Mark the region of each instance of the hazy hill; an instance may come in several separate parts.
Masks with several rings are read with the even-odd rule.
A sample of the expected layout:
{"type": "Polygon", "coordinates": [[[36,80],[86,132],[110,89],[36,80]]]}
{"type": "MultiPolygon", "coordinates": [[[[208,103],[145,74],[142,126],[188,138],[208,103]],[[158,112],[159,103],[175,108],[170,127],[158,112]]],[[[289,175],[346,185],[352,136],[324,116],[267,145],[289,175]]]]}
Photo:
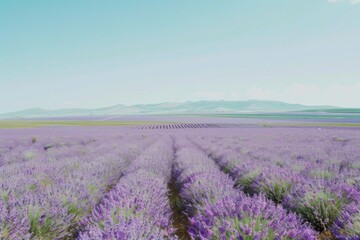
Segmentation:
{"type": "Polygon", "coordinates": [[[194,113],[199,114],[204,113],[233,113],[256,112],[275,112],[298,111],[307,111],[319,109],[339,109],[332,106],[307,106],[299,104],[291,104],[283,102],[273,101],[249,100],[247,101],[198,101],[178,102],[170,103],[168,102],[156,104],[141,104],[128,106],[124,105],[117,105],[109,107],[94,109],[67,109],[49,110],[38,108],[32,108],[24,110],[2,114],[0,114],[0,118],[5,119],[28,118],[41,118],[56,117],[79,116],[89,116],[112,115],[130,115],[153,114],[189,114],[194,113]]]}

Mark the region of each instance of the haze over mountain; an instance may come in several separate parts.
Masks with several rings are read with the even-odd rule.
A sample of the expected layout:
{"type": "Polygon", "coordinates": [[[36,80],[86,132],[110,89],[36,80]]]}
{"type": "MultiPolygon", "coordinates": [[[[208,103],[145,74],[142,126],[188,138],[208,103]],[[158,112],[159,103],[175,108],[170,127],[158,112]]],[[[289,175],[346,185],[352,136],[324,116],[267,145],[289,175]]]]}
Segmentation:
{"type": "Polygon", "coordinates": [[[275,101],[249,100],[247,101],[202,101],[172,102],[167,102],[156,104],[140,104],[127,106],[121,104],[108,107],[93,109],[84,109],[74,108],[68,109],[48,110],[40,108],[32,108],[24,110],[2,114],[0,114],[0,118],[5,119],[30,118],[43,118],[60,117],[79,116],[124,115],[139,115],[162,114],[195,114],[218,113],[233,113],[256,112],[276,112],[299,111],[322,109],[335,109],[338,107],[330,106],[309,106],[298,104],[292,104],[283,102],[275,101]]]}

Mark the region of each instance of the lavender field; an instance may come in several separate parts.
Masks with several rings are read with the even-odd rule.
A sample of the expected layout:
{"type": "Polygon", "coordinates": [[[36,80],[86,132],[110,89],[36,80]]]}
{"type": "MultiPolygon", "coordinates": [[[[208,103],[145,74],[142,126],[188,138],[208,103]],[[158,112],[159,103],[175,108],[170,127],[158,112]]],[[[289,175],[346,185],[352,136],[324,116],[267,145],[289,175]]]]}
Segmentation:
{"type": "Polygon", "coordinates": [[[356,128],[324,127],[224,127],[214,124],[163,124],[138,126],[48,127],[17,129],[0,129],[0,239],[77,239],[81,240],[102,239],[240,239],[246,240],[299,239],[360,239],[360,130],[356,128]]]}

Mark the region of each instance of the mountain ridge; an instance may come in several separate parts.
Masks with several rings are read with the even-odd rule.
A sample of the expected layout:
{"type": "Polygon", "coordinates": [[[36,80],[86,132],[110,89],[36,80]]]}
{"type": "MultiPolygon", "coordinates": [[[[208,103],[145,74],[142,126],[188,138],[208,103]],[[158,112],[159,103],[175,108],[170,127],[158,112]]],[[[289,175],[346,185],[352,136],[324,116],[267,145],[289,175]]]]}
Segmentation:
{"type": "Polygon", "coordinates": [[[225,100],[211,101],[202,100],[204,101],[168,102],[166,102],[151,104],[143,104],[127,105],[119,104],[107,107],[90,109],[80,108],[69,108],[50,110],[39,108],[31,108],[23,110],[0,114],[0,119],[41,118],[79,116],[124,115],[140,115],[163,114],[179,114],[224,113],[264,112],[277,112],[300,111],[305,111],[323,109],[341,109],[343,108],[332,106],[310,106],[299,104],[288,103],[279,101],[253,100],[241,101],[229,101],[225,100]]]}

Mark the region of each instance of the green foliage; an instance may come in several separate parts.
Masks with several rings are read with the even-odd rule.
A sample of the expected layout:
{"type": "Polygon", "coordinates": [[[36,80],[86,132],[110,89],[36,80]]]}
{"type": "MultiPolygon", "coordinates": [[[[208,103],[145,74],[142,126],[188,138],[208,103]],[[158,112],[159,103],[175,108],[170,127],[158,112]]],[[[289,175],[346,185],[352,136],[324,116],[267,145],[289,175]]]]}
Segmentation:
{"type": "Polygon", "coordinates": [[[285,167],[283,166],[285,165],[281,162],[279,161],[276,161],[276,166],[280,167],[281,168],[285,167]]]}
{"type": "Polygon", "coordinates": [[[71,170],[75,170],[80,169],[81,165],[80,163],[73,163],[71,166],[71,170]]]}
{"type": "Polygon", "coordinates": [[[95,195],[98,191],[99,190],[98,186],[94,184],[90,184],[88,187],[88,191],[89,191],[91,195],[95,195]]]}
{"type": "Polygon", "coordinates": [[[130,217],[134,216],[135,212],[136,206],[134,206],[130,208],[117,208],[111,213],[111,217],[115,224],[116,223],[120,220],[117,219],[122,218],[126,220],[124,221],[128,221],[130,218],[130,217]]]}
{"type": "Polygon", "coordinates": [[[42,214],[42,213],[39,209],[38,211],[34,211],[30,212],[28,216],[30,225],[30,232],[32,236],[32,238],[37,239],[53,239],[55,238],[57,234],[55,234],[57,233],[52,231],[53,226],[53,222],[51,218],[42,214]]]}
{"type": "Polygon", "coordinates": [[[72,202],[65,200],[62,206],[67,209],[67,213],[70,215],[72,215],[74,219],[83,216],[84,212],[83,213],[83,209],[79,208],[77,203],[73,202],[72,202]]]}
{"type": "Polygon", "coordinates": [[[331,179],[335,177],[335,174],[327,170],[312,170],[311,173],[311,175],[315,177],[320,178],[327,180],[331,179]]]}
{"type": "Polygon", "coordinates": [[[345,235],[352,236],[360,236],[360,213],[357,213],[352,216],[351,222],[352,223],[347,226],[346,225],[344,231],[345,235]]]}
{"type": "Polygon", "coordinates": [[[258,171],[253,171],[245,174],[238,178],[235,184],[235,187],[239,188],[241,187],[245,193],[252,194],[254,194],[256,191],[252,186],[255,180],[258,176],[259,175],[258,171]]]}
{"type": "Polygon", "coordinates": [[[347,184],[351,185],[355,185],[357,183],[357,179],[353,176],[346,179],[347,184]]]}
{"type": "Polygon", "coordinates": [[[30,150],[30,151],[25,152],[24,154],[24,158],[27,160],[31,160],[35,158],[36,157],[36,153],[30,150]]]}
{"type": "Polygon", "coordinates": [[[288,193],[292,186],[292,184],[285,181],[277,180],[275,180],[275,181],[269,184],[266,184],[261,187],[266,196],[277,204],[280,204],[283,200],[287,193],[288,193]]]}
{"type": "Polygon", "coordinates": [[[245,217],[239,221],[235,221],[237,231],[241,232],[240,225],[245,226],[251,226],[252,231],[253,233],[249,235],[245,235],[243,232],[243,239],[246,240],[251,240],[255,238],[254,232],[260,232],[264,233],[263,239],[266,240],[270,240],[275,238],[275,236],[274,231],[270,228],[267,227],[268,222],[261,216],[263,215],[259,215],[256,217],[245,217]]]}
{"type": "Polygon", "coordinates": [[[4,202],[7,203],[9,200],[9,196],[7,191],[3,191],[1,194],[1,196],[4,202]]]}
{"type": "Polygon", "coordinates": [[[345,138],[339,137],[335,137],[334,136],[333,141],[338,142],[346,142],[350,140],[345,138]]]}
{"type": "Polygon", "coordinates": [[[292,166],[292,168],[295,172],[299,173],[303,171],[304,171],[305,167],[305,166],[300,164],[296,164],[292,166]]]}
{"type": "Polygon", "coordinates": [[[8,227],[1,224],[0,225],[0,239],[5,240],[6,238],[6,240],[10,238],[10,236],[11,232],[8,229],[8,227]]]}
{"type": "Polygon", "coordinates": [[[99,221],[98,223],[97,221],[97,226],[99,229],[104,230],[105,226],[105,223],[103,221],[99,221]]]}
{"type": "Polygon", "coordinates": [[[333,224],[338,217],[340,213],[344,206],[348,203],[348,199],[344,196],[340,196],[340,197],[333,193],[327,192],[320,192],[316,193],[307,194],[300,204],[295,209],[298,214],[302,215],[304,219],[308,221],[313,225],[315,229],[319,231],[323,231],[329,229],[333,224]]]}
{"type": "Polygon", "coordinates": [[[120,218],[116,217],[120,215],[120,210],[118,207],[116,208],[112,211],[111,216],[113,223],[117,224],[119,223],[119,219],[120,218]]]}
{"type": "Polygon", "coordinates": [[[30,184],[26,187],[30,190],[33,191],[37,189],[37,185],[35,184],[30,184]]]}
{"type": "MultiPolygon", "coordinates": [[[[264,219],[262,215],[254,216],[244,215],[241,219],[237,218],[229,218],[223,219],[227,222],[231,222],[230,227],[225,231],[226,239],[235,239],[237,237],[241,236],[243,240],[252,240],[256,237],[260,237],[260,239],[265,240],[271,240],[275,239],[275,234],[274,230],[268,227],[268,220],[264,219]],[[243,230],[244,228],[252,229],[250,231],[243,230]]],[[[215,232],[213,240],[218,239],[218,235],[219,236],[223,235],[218,230],[215,232]]],[[[222,225],[219,222],[218,225],[222,225]]],[[[216,229],[220,229],[217,226],[216,229]]],[[[288,240],[286,237],[284,240],[288,240]]]]}
{"type": "Polygon", "coordinates": [[[67,207],[68,211],[67,211],[69,215],[80,216],[84,215],[83,214],[83,213],[82,209],[78,207],[75,203],[69,203],[67,207]]]}
{"type": "Polygon", "coordinates": [[[351,168],[354,169],[359,170],[360,168],[360,162],[356,162],[356,163],[351,164],[351,168]]]}
{"type": "Polygon", "coordinates": [[[40,186],[45,188],[54,184],[54,182],[50,176],[46,175],[44,176],[38,178],[38,179],[40,186]]]}
{"type": "Polygon", "coordinates": [[[235,165],[232,163],[228,163],[224,168],[224,170],[223,171],[227,174],[231,172],[235,165]]]}

